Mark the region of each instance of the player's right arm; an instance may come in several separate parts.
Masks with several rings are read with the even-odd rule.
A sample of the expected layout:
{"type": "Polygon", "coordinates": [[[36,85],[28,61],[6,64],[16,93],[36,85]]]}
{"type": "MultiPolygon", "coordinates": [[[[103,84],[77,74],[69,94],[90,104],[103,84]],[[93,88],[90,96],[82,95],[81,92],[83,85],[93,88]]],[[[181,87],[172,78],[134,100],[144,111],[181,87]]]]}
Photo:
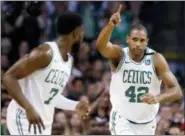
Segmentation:
{"type": "Polygon", "coordinates": [[[3,79],[3,83],[5,86],[8,92],[12,97],[20,106],[24,108],[27,114],[28,119],[31,124],[36,124],[40,122],[42,126],[42,124],[43,124],[40,117],[34,109],[34,107],[33,106],[25,96],[22,91],[20,86],[18,82],[18,80],[23,78],[31,74],[37,70],[45,67],[49,65],[50,62],[52,57],[51,52],[49,46],[40,46],[40,47],[33,49],[30,54],[27,55],[22,58],[15,63],[4,75],[3,79]],[[31,114],[36,114],[34,115],[29,115],[31,114]]]}
{"type": "Polygon", "coordinates": [[[114,63],[119,63],[119,62],[121,59],[122,53],[123,53],[121,48],[117,45],[113,44],[109,41],[113,30],[115,26],[119,24],[120,22],[120,14],[122,6],[120,5],[118,10],[117,13],[113,14],[108,24],[103,28],[98,37],[97,41],[96,46],[101,55],[105,57],[110,60],[111,63],[116,64],[114,63]]]}

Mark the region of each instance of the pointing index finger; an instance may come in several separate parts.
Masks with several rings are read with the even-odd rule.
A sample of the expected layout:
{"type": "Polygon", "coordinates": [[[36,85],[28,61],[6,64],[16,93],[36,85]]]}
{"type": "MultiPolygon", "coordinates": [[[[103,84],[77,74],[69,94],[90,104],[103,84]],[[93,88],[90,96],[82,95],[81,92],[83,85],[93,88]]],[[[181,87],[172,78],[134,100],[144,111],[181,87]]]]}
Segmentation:
{"type": "Polygon", "coordinates": [[[121,14],[120,13],[122,9],[122,5],[120,4],[118,9],[117,12],[117,13],[121,14]]]}

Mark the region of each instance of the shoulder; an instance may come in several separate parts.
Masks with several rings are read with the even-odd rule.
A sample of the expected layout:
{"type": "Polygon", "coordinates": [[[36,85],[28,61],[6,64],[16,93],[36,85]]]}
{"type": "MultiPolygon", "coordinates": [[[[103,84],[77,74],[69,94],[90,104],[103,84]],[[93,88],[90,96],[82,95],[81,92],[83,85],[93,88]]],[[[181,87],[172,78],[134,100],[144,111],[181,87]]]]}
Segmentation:
{"type": "Polygon", "coordinates": [[[149,47],[146,48],[147,53],[155,53],[157,52],[153,49],[149,47]]]}
{"type": "Polygon", "coordinates": [[[168,64],[165,58],[162,54],[155,52],[154,55],[154,63],[156,71],[159,77],[161,77],[161,75],[163,75],[165,73],[170,71],[168,64]]]}
{"type": "Polygon", "coordinates": [[[8,75],[10,74],[14,76],[18,79],[20,79],[27,76],[37,70],[40,69],[47,67],[50,63],[52,58],[52,55],[50,47],[47,45],[42,45],[38,47],[33,49],[30,53],[19,59],[6,73],[8,75]]]}
{"type": "Polygon", "coordinates": [[[42,44],[44,45],[41,45],[33,49],[28,56],[29,61],[36,61],[41,64],[43,64],[43,67],[45,67],[51,62],[53,53],[52,54],[52,50],[50,46],[46,44],[42,44]]]}
{"type": "Polygon", "coordinates": [[[161,65],[167,64],[166,60],[162,54],[157,52],[154,52],[154,55],[155,65],[159,67],[161,65]]]}
{"type": "Polygon", "coordinates": [[[29,55],[34,58],[50,58],[52,55],[52,51],[49,45],[45,44],[42,45],[37,47],[32,50],[29,55]]]}

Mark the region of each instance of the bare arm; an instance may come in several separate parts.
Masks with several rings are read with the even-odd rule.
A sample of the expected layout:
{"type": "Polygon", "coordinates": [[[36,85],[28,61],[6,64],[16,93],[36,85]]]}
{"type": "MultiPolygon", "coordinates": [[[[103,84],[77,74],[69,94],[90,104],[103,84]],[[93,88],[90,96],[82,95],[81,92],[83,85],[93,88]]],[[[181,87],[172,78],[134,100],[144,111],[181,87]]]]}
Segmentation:
{"type": "Polygon", "coordinates": [[[162,80],[167,88],[167,91],[163,93],[158,96],[158,99],[160,103],[167,102],[169,102],[181,99],[182,95],[182,91],[179,84],[177,80],[173,74],[170,70],[168,65],[165,59],[161,54],[157,53],[155,55],[155,65],[156,71],[158,75],[162,80]]]}
{"type": "Polygon", "coordinates": [[[22,92],[22,91],[19,84],[18,85],[18,80],[23,78],[27,76],[32,73],[38,69],[46,67],[50,62],[51,61],[51,57],[45,53],[49,51],[49,47],[47,46],[42,46],[35,49],[29,54],[19,60],[4,74],[3,78],[3,82],[8,92],[16,101],[16,102],[26,110],[33,106],[31,104],[30,102],[29,102],[22,92]]]}
{"type": "Polygon", "coordinates": [[[101,55],[111,60],[113,59],[117,59],[120,60],[122,51],[120,47],[117,45],[113,44],[110,42],[109,42],[111,34],[113,30],[114,26],[111,26],[113,25],[109,23],[100,33],[97,40],[96,46],[101,55]]]}
{"type": "Polygon", "coordinates": [[[101,54],[103,56],[111,60],[114,59],[120,59],[121,57],[122,50],[121,49],[118,45],[112,44],[110,41],[109,43],[111,35],[114,28],[114,27],[120,23],[120,13],[122,8],[121,4],[118,9],[117,13],[113,14],[109,22],[103,29],[100,33],[98,37],[96,45],[98,50],[101,54]]]}
{"type": "Polygon", "coordinates": [[[120,20],[120,14],[122,6],[120,4],[118,11],[113,15],[112,16],[109,22],[103,29],[100,33],[97,40],[96,46],[101,55],[109,59],[112,64],[116,67],[117,67],[117,65],[121,59],[122,53],[123,53],[121,48],[117,45],[113,44],[110,42],[109,41],[113,30],[115,26],[119,24],[120,20]]]}

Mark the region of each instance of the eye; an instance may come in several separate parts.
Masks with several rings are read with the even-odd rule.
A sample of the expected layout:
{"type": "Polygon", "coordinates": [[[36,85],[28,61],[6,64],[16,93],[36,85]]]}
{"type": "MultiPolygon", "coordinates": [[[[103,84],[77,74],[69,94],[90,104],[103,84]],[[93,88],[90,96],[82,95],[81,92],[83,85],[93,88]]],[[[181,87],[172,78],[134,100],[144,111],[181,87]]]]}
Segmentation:
{"type": "Polygon", "coordinates": [[[143,42],[147,41],[144,39],[139,40],[142,42],[143,42]]]}
{"type": "Polygon", "coordinates": [[[136,42],[137,40],[138,42],[138,38],[132,38],[132,40],[136,42]]]}

